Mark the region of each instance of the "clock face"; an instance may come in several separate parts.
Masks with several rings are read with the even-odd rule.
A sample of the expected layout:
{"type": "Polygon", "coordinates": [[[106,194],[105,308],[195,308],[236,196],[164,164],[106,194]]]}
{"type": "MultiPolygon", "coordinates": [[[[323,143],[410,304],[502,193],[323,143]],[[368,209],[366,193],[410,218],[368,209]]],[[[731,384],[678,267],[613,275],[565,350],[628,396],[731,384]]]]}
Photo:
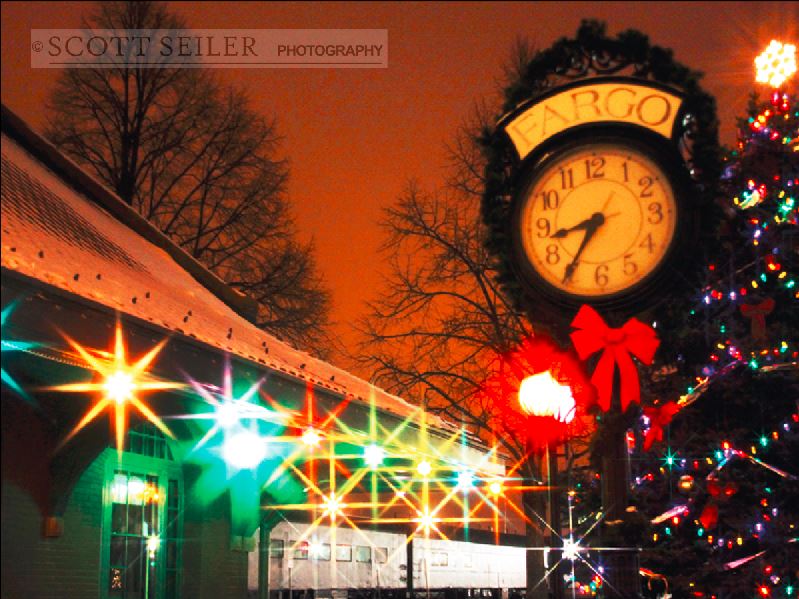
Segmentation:
{"type": "Polygon", "coordinates": [[[564,293],[588,299],[599,299],[619,294],[635,286],[654,271],[664,258],[674,239],[678,214],[674,193],[667,176],[655,162],[641,151],[621,144],[600,143],[584,145],[550,160],[528,187],[521,199],[519,226],[521,247],[530,265],[547,284],[564,293]]]}

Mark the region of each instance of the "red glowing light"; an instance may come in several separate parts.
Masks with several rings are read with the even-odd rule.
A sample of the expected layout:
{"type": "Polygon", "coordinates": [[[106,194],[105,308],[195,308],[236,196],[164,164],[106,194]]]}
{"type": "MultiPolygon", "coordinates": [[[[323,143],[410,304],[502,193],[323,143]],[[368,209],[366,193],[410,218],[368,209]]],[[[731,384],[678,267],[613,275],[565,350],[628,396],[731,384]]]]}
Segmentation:
{"type": "Polygon", "coordinates": [[[772,272],[777,271],[781,269],[781,264],[777,258],[772,254],[767,254],[764,259],[765,264],[768,270],[772,272]]]}
{"type": "MultiPolygon", "coordinates": [[[[483,383],[480,393],[482,399],[493,407],[492,421],[495,428],[504,435],[510,435],[528,443],[537,449],[542,449],[550,442],[566,438],[581,421],[580,415],[585,413],[585,408],[595,401],[595,390],[586,376],[578,359],[570,352],[562,350],[551,340],[539,336],[533,339],[526,339],[514,350],[497,358],[490,368],[491,375],[483,383]],[[571,401],[565,412],[560,406],[557,411],[544,410],[545,415],[539,410],[523,411],[524,407],[520,402],[519,391],[523,381],[534,375],[547,372],[560,389],[568,388],[573,402],[573,416],[571,401]],[[561,412],[564,418],[557,419],[561,412]]],[[[549,405],[549,399],[543,403],[549,405]]]]}

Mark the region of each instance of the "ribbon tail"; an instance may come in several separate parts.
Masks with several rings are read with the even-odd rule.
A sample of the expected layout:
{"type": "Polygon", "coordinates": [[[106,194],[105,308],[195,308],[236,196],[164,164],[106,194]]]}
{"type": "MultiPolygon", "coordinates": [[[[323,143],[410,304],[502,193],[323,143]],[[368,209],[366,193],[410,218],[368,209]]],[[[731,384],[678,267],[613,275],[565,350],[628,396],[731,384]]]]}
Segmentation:
{"type": "Polygon", "coordinates": [[[601,356],[592,376],[591,381],[597,391],[598,401],[600,408],[604,411],[608,411],[611,406],[612,397],[613,379],[615,360],[611,352],[606,350],[601,356]]]}
{"type": "Polygon", "coordinates": [[[649,451],[653,444],[655,440],[655,435],[652,429],[651,429],[645,433],[644,442],[644,448],[643,446],[644,451],[649,451]]]}
{"type": "Polygon", "coordinates": [[[616,352],[615,361],[619,365],[620,377],[620,387],[621,413],[625,412],[631,402],[640,403],[640,386],[638,373],[637,369],[630,356],[626,351],[622,350],[616,352]]]}

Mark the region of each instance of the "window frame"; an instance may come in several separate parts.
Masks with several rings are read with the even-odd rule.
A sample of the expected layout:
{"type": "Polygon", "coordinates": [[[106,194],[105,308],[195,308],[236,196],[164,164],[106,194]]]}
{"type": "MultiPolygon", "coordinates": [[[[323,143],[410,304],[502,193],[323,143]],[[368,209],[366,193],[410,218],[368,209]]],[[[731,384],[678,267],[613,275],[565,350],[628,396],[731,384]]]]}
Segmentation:
{"type": "Polygon", "coordinates": [[[270,559],[284,559],[286,551],[286,544],[284,539],[278,538],[269,538],[269,553],[270,559]],[[276,544],[279,543],[279,552],[277,549],[276,544]]]}
{"type": "Polygon", "coordinates": [[[368,546],[356,545],[355,548],[355,562],[365,564],[371,564],[373,560],[372,551],[372,547],[368,546]],[[364,560],[360,559],[359,554],[361,549],[366,549],[368,552],[368,559],[364,560]]]}
{"type": "Polygon", "coordinates": [[[351,544],[340,544],[336,543],[336,562],[353,562],[353,548],[351,544]],[[342,558],[340,554],[340,550],[345,549],[347,550],[347,558],[342,558]]]}
{"type": "Polygon", "coordinates": [[[306,561],[310,559],[310,544],[306,541],[290,540],[288,543],[289,547],[293,547],[291,554],[291,559],[297,561],[306,561]]]}

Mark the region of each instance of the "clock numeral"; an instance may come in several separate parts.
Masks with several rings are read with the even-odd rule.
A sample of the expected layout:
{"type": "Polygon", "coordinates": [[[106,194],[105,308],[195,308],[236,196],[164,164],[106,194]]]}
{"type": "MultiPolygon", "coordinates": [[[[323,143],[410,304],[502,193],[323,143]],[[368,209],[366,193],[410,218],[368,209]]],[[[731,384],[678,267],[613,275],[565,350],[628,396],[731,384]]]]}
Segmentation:
{"type": "Polygon", "coordinates": [[[558,208],[559,204],[559,196],[557,190],[546,190],[539,193],[540,197],[541,195],[544,210],[553,210],[558,208]]]}
{"type": "Polygon", "coordinates": [[[536,223],[538,230],[537,236],[540,238],[546,238],[550,236],[551,226],[549,221],[545,218],[539,218],[536,223]]]}
{"type": "Polygon", "coordinates": [[[595,281],[600,287],[604,287],[608,284],[609,280],[608,274],[609,267],[605,264],[601,264],[596,267],[595,274],[595,281]]]}
{"type": "Polygon", "coordinates": [[[625,254],[623,260],[623,271],[625,275],[632,275],[636,273],[638,269],[637,264],[631,260],[633,254],[631,253],[629,254],[625,254]]]}
{"type": "Polygon", "coordinates": [[[657,202],[653,202],[648,205],[648,210],[650,214],[648,216],[648,222],[652,224],[658,224],[663,221],[663,217],[662,204],[657,202]]]}
{"type": "Polygon", "coordinates": [[[593,178],[599,178],[604,177],[604,173],[605,159],[602,157],[593,157],[595,158],[585,160],[586,178],[590,179],[593,178]]]}
{"type": "Polygon", "coordinates": [[[561,180],[562,184],[562,189],[570,189],[574,187],[574,180],[572,167],[568,169],[560,169],[561,180]]]}
{"type": "Polygon", "coordinates": [[[624,182],[629,182],[628,163],[625,161],[622,165],[623,172],[624,178],[624,182]]]}
{"type": "Polygon", "coordinates": [[[652,197],[652,188],[654,184],[654,179],[650,176],[645,176],[640,178],[638,184],[642,186],[642,189],[640,193],[640,197],[652,197]]]}
{"type": "Polygon", "coordinates": [[[554,243],[548,245],[546,249],[546,260],[547,264],[553,265],[559,263],[560,259],[559,252],[559,246],[554,243]]]}
{"type": "Polygon", "coordinates": [[[642,242],[637,246],[640,248],[646,248],[651,255],[654,251],[654,245],[651,233],[648,233],[642,242]]]}

